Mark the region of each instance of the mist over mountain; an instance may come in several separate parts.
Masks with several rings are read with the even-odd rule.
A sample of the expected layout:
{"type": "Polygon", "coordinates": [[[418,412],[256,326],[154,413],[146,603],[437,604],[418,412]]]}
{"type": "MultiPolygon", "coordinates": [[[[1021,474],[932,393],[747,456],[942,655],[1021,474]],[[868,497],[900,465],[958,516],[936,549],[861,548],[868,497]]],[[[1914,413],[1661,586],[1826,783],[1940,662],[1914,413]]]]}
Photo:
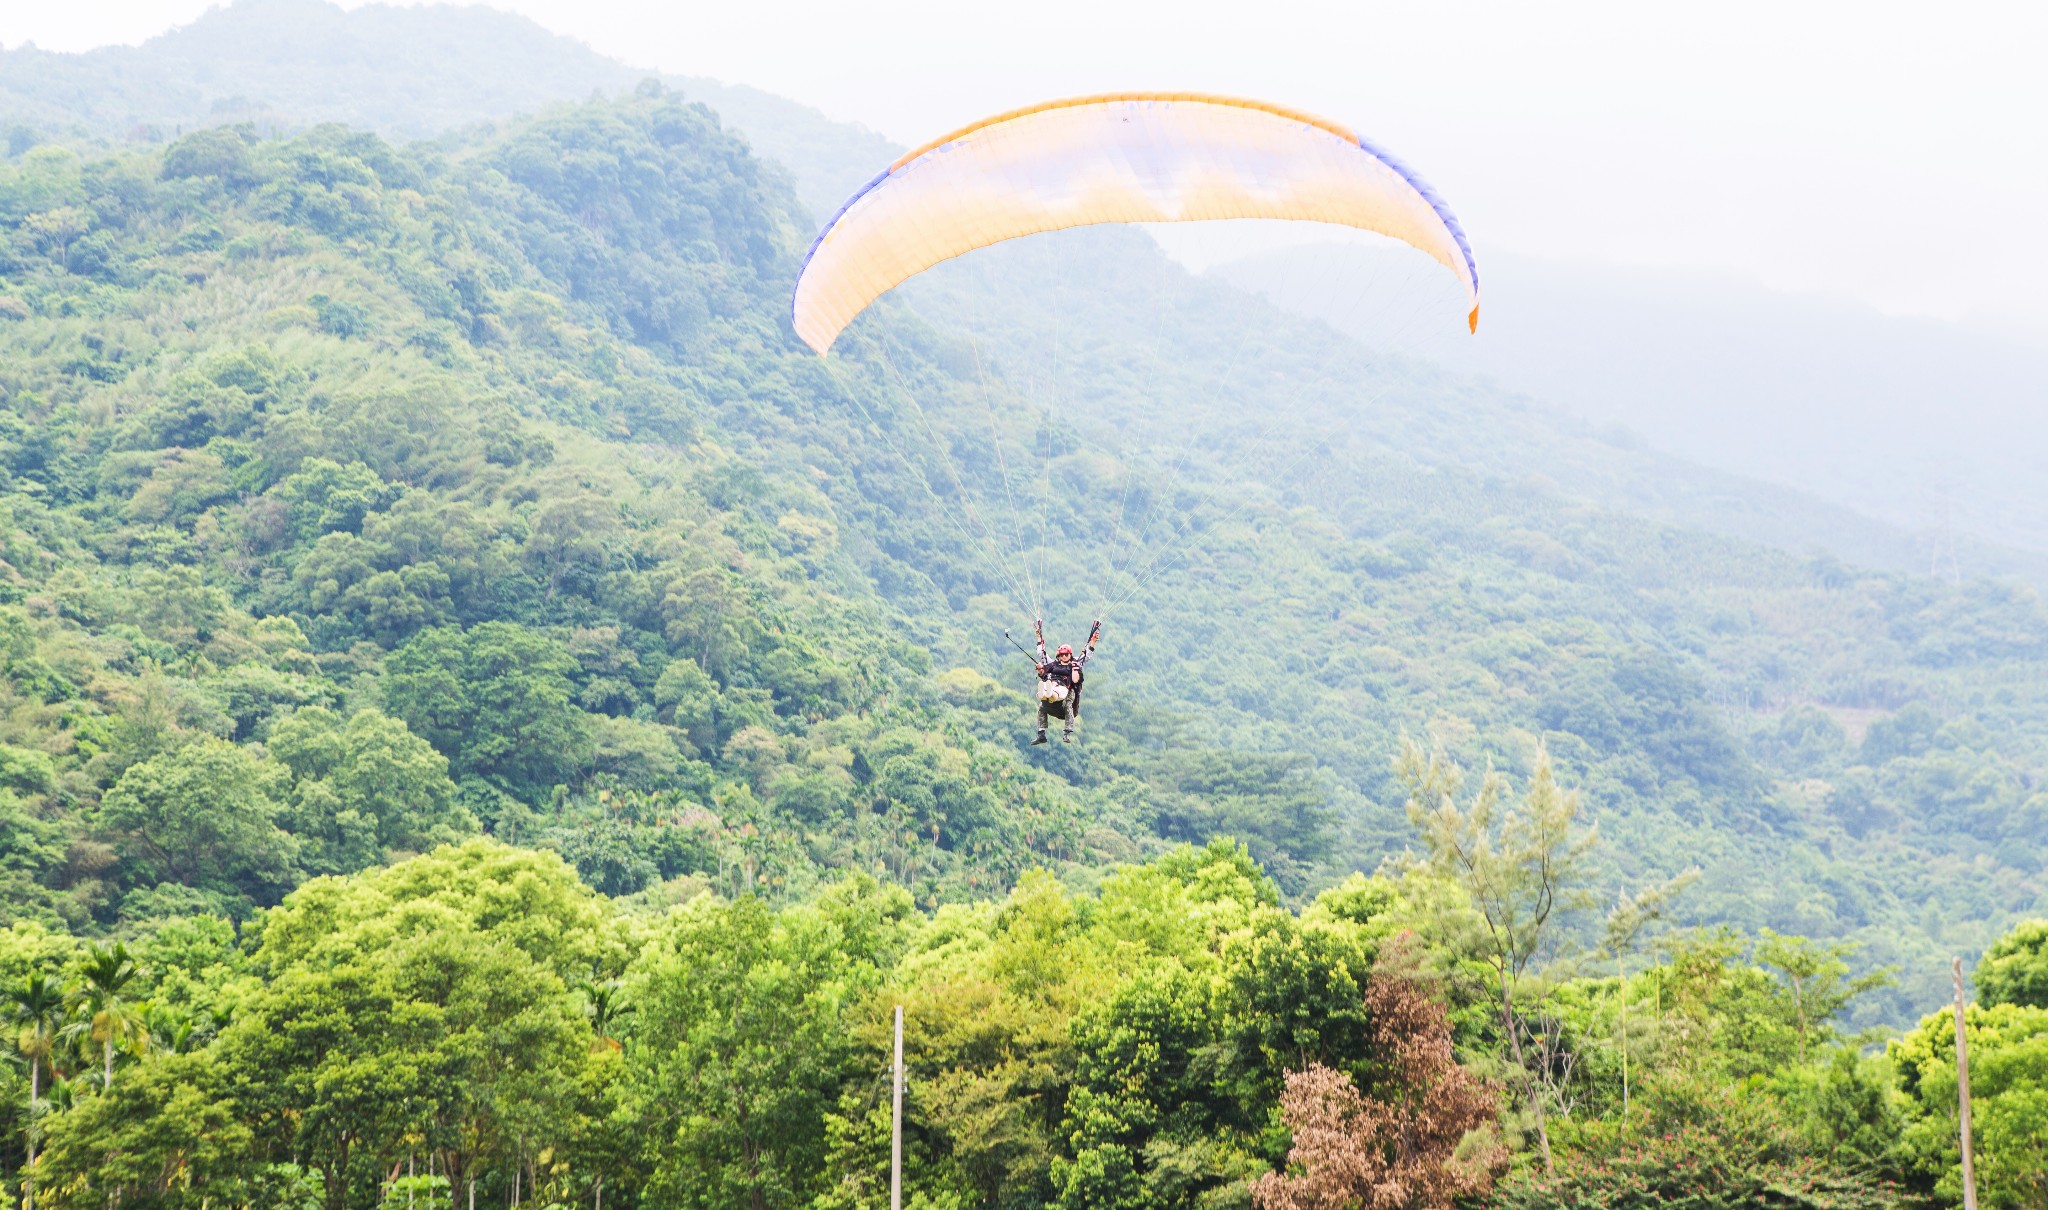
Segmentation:
{"type": "Polygon", "coordinates": [[[1945,576],[2004,575],[2048,584],[2048,556],[1963,533],[1921,532],[1789,483],[1703,463],[1659,447],[1618,418],[1583,415],[1502,381],[1482,341],[1468,339],[1429,262],[1391,269],[1374,258],[1333,270],[1353,248],[1286,261],[1236,262],[1194,275],[1141,232],[1111,229],[1080,236],[1040,237],[985,252],[971,265],[943,265],[907,287],[911,298],[941,293],[928,308],[976,331],[1022,377],[1057,378],[1066,384],[1045,389],[1084,393],[1118,373],[1115,367],[1173,352],[1137,390],[1162,400],[1174,380],[1185,395],[1221,404],[1232,397],[1216,380],[1238,368],[1236,353],[1255,340],[1297,345],[1303,354],[1289,372],[1297,382],[1333,373],[1330,333],[1347,335],[1381,356],[1436,367],[1448,388],[1419,400],[1389,393],[1333,401],[1320,417],[1315,393],[1297,390],[1267,423],[1307,440],[1341,440],[1423,465],[1515,481],[1537,477],[1559,495],[1599,508],[1768,545],[1801,556],[1825,553],[1866,567],[1945,576]],[[1238,325],[1189,339],[1185,313],[1193,298],[1217,312],[1236,312],[1238,325]],[[1286,300],[1329,290],[1328,320],[1286,300]],[[1104,345],[1094,380],[1068,362],[1104,345]],[[1255,262],[1264,266],[1256,280],[1236,281],[1255,262]]]}
{"type": "MultiPolygon", "coordinates": [[[[1886,316],[1847,303],[1777,293],[1742,284],[1487,254],[1485,319],[1461,362],[1598,428],[1637,433],[1658,452],[1814,495],[1918,535],[1921,571],[1965,576],[2000,570],[2000,556],[1970,547],[1984,543],[2048,552],[2048,350],[1941,321],[1886,316]]],[[[1386,277],[1383,253],[1325,245],[1269,252],[1214,269],[1219,276],[1372,341],[1384,338],[1328,270],[1332,258],[1350,264],[1356,281],[1386,277]]]]}
{"type": "Polygon", "coordinates": [[[768,158],[789,167],[807,209],[826,212],[896,152],[886,138],[852,124],[833,122],[812,108],[752,88],[705,79],[669,76],[613,60],[527,19],[482,6],[369,4],[347,10],[325,0],[238,0],[138,46],[113,46],[73,55],[31,48],[0,49],[0,121],[46,137],[75,134],[122,142],[161,143],[185,130],[246,120],[265,130],[287,131],[334,121],[399,139],[428,139],[472,124],[498,121],[555,104],[618,94],[651,77],[715,108],[768,158]]]}

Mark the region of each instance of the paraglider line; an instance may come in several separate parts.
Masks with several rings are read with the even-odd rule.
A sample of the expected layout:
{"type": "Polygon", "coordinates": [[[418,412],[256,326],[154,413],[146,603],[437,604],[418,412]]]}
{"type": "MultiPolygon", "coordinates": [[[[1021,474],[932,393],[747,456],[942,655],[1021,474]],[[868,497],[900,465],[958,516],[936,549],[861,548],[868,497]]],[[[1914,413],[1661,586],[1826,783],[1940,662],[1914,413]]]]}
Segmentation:
{"type": "MultiPolygon", "coordinates": [[[[1018,516],[1002,438],[994,410],[991,390],[979,347],[978,338],[970,325],[969,338],[981,394],[989,423],[991,442],[994,447],[1005,495],[1006,511],[1010,524],[1010,550],[1013,556],[1022,549],[1018,516]]],[[[1036,579],[1031,575],[1029,564],[1025,561],[1023,568],[1030,593],[1034,616],[1043,616],[1043,604],[1036,579]]]]}
{"type": "MultiPolygon", "coordinates": [[[[1119,607],[1160,575],[1178,565],[1191,553],[1200,537],[1194,530],[1196,519],[1191,513],[1189,520],[1177,530],[1168,547],[1141,568],[1130,588],[1113,600],[1103,612],[1119,607]]],[[[1306,376],[1284,408],[1274,409],[1274,419],[1254,440],[1253,444],[1261,445],[1279,429],[1282,417],[1290,415],[1310,386],[1324,382],[1331,362],[1339,351],[1357,342],[1339,332],[1333,332],[1334,337],[1318,365],[1316,373],[1306,376]]],[[[1340,416],[1321,428],[1308,450],[1285,466],[1272,482],[1283,483],[1319,452],[1327,450],[1330,435],[1342,420],[1340,416]]],[[[1254,499],[1231,511],[1216,525],[1209,527],[1211,533],[1236,523],[1263,503],[1254,499]]],[[[1396,379],[1392,373],[1382,373],[1380,388],[1359,406],[1366,409],[1373,407],[1393,389],[1396,379]]],[[[1406,323],[1394,334],[1397,340],[1418,322],[1419,317],[1411,312],[1406,323]]],[[[1383,365],[1393,359],[1383,353],[1377,358],[1383,365]]]]}
{"type": "MultiPolygon", "coordinates": [[[[1135,580],[1132,570],[1161,500],[1170,501],[1186,475],[1194,455],[1199,429],[1191,424],[1177,458],[1167,462],[1168,476],[1164,487],[1148,497],[1140,526],[1133,531],[1128,548],[1119,556],[1112,552],[1109,576],[1135,580]]],[[[1240,325],[1238,338],[1232,344],[1231,357],[1220,373],[1210,377],[1209,403],[1220,403],[1229,382],[1253,342],[1250,325],[1240,325]]],[[[1340,272],[1337,257],[1327,257],[1322,260],[1323,276],[1320,283],[1326,289],[1334,284],[1340,272]]],[[[1278,414],[1260,436],[1260,441],[1278,429],[1278,414]]],[[[1188,531],[1185,526],[1175,529],[1169,541],[1175,541],[1188,531]]],[[[1364,291],[1354,292],[1354,299],[1363,298],[1364,291]]],[[[1098,605],[1098,612],[1107,606],[1098,605]]]]}
{"type": "MultiPolygon", "coordinates": [[[[858,391],[846,380],[838,362],[826,359],[827,371],[841,380],[841,385],[847,396],[893,454],[918,476],[919,481],[941,513],[949,517],[967,540],[971,549],[975,547],[975,539],[931,486],[928,476],[889,436],[886,427],[882,426],[862,400],[858,391]]],[[[1019,603],[1022,594],[1016,583],[998,561],[995,569],[1013,605],[1019,603]]],[[[884,362],[887,363],[886,349],[882,349],[884,362]]]]}
{"type": "Polygon", "coordinates": [[[986,524],[980,517],[946,446],[891,356],[886,331],[880,331],[878,345],[883,361],[899,390],[910,403],[922,424],[931,443],[939,452],[958,494],[962,510],[981,532],[981,542],[986,556],[995,566],[1000,576],[1009,584],[1014,597],[1024,595],[1016,580],[1006,567],[986,524]]]}

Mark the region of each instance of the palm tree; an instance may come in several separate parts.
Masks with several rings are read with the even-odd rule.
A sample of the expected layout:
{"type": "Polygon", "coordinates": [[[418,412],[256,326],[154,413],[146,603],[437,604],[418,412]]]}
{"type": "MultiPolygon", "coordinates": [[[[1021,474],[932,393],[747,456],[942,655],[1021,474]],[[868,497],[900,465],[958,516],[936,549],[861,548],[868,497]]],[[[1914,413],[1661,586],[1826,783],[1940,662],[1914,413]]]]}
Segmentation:
{"type": "Polygon", "coordinates": [[[205,1042],[201,1023],[189,1012],[173,1005],[152,1003],[147,1006],[145,1014],[146,1031],[151,1049],[174,1054],[186,1054],[205,1042]]]}
{"type": "Polygon", "coordinates": [[[626,1001],[620,981],[616,979],[586,981],[580,986],[586,998],[585,1012],[593,1030],[595,1046],[618,1050],[621,1045],[619,1038],[629,1017],[635,1013],[635,1007],[626,1001]]]}
{"type": "Polygon", "coordinates": [[[24,1177],[25,1209],[35,1210],[35,1167],[40,1138],[40,1113],[44,1087],[42,1077],[50,1068],[51,1058],[59,1040],[67,1012],[66,999],[58,985],[42,973],[28,975],[20,985],[7,990],[4,1003],[9,1022],[16,1027],[16,1046],[27,1060],[31,1082],[24,1177]]]}
{"type": "Polygon", "coordinates": [[[125,995],[126,990],[139,974],[139,968],[121,942],[106,946],[93,945],[80,969],[80,982],[72,989],[70,999],[80,1018],[67,1028],[67,1034],[100,1047],[103,1060],[103,1087],[111,1087],[116,1048],[146,1049],[150,1041],[142,1006],[125,995]]]}

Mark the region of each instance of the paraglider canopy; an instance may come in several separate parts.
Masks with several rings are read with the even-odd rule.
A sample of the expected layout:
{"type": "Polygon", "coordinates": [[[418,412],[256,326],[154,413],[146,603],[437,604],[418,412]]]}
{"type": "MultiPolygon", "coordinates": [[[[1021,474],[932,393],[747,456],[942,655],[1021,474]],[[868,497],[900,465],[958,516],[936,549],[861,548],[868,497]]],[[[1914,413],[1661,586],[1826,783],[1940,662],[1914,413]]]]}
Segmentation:
{"type": "Polygon", "coordinates": [[[1419,249],[1449,269],[1465,287],[1470,328],[1477,330],[1479,274],[1463,230],[1443,199],[1412,169],[1356,132],[1313,115],[1263,102],[1205,94],[1132,92],[1065,99],[1003,113],[956,131],[900,157],[846,202],[811,244],[791,301],[793,327],[821,355],[853,319],[878,296],[937,263],[1004,240],[1087,224],[1277,218],[1330,223],[1378,233],[1419,249]]]}

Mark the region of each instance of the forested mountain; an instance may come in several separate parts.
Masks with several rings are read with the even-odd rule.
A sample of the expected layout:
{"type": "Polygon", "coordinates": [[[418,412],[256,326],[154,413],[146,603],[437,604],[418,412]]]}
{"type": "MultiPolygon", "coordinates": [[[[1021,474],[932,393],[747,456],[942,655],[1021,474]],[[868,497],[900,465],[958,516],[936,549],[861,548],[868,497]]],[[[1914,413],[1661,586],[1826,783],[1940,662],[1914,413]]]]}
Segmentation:
{"type": "MultiPolygon", "coordinates": [[[[101,160],[32,147],[11,162],[10,396],[26,448],[83,450],[18,474],[24,534],[46,513],[187,537],[173,548],[99,536],[10,562],[168,607],[176,581],[254,629],[293,620],[293,690],[178,722],[246,745],[283,709],[376,704],[453,762],[448,826],[598,845],[578,814],[606,786],[712,809],[743,784],[785,867],[835,866],[873,848],[837,810],[890,759],[815,730],[886,703],[920,733],[962,727],[961,757],[918,756],[961,771],[1002,752],[1002,794],[1062,821],[1056,829],[982,806],[936,805],[954,827],[985,816],[997,832],[926,839],[925,895],[990,885],[1048,853],[1094,862],[1164,840],[1238,834],[1299,894],[1406,843],[1387,769],[1400,734],[1435,735],[1468,759],[1525,770],[1540,739],[1589,792],[1622,875],[1709,866],[1694,908],[1703,918],[1858,937],[1918,973],[2039,900],[2041,610],[2027,591],[1879,575],[1643,519],[1766,532],[1802,506],[1583,435],[1475,383],[1394,365],[1180,270],[1129,232],[1087,232],[996,251],[921,283],[825,364],[792,350],[780,317],[805,209],[705,113],[685,108],[693,135],[654,134],[593,109],[409,151],[330,128],[277,143],[242,128],[101,160]],[[1114,568],[1158,555],[1162,573],[1112,622],[1112,655],[1092,692],[1100,742],[1032,766],[1012,762],[1023,702],[1003,684],[999,629],[1026,621],[1000,562],[1040,566],[1068,625],[1126,587],[1114,568]],[[442,669],[549,667],[564,712],[503,725],[568,728],[545,756],[465,757],[464,743],[524,750],[432,695],[410,704],[385,652],[442,669]],[[993,552],[957,514],[1021,492],[1060,545],[993,552]],[[99,421],[222,390],[223,375],[254,399],[228,429],[99,421]],[[341,513],[250,537],[228,519],[334,490],[364,494],[341,513]],[[1065,382],[1086,388],[1053,413],[1034,384],[1063,325],[1065,382]],[[696,598],[729,576],[763,618],[748,624],[696,598]],[[679,698],[689,663],[711,680],[716,705],[679,698]],[[1361,411],[1341,383],[1402,382],[1361,411]],[[403,536],[405,515],[451,541],[448,550],[403,536]],[[342,488],[296,481],[307,458],[342,488]],[[554,645],[558,659],[531,664],[519,642],[554,645]]],[[[132,604],[39,615],[60,632],[130,626],[173,647],[107,655],[38,696],[70,702],[98,675],[134,678],[100,713],[177,689],[220,704],[241,673],[197,622],[146,626],[132,604]]],[[[117,922],[127,894],[195,878],[81,868],[56,855],[25,867],[25,895],[84,928],[117,922]]],[[[611,891],[707,863],[616,839],[611,891]]],[[[80,750],[67,801],[91,804],[147,747],[95,764],[80,750]]],[[[202,21],[220,47],[251,47],[260,5],[202,21]]],[[[292,878],[268,885],[216,878],[208,893],[258,903],[292,878]]],[[[45,723],[23,749],[62,749],[70,724],[45,723]]],[[[478,47],[530,36],[492,16],[478,47]]]]}
{"type": "MultiPolygon", "coordinates": [[[[1130,233],[1090,231],[992,250],[884,301],[821,360],[788,331],[787,289],[813,227],[807,202],[708,107],[649,82],[627,94],[403,145],[339,124],[282,133],[234,122],[130,147],[24,135],[0,172],[0,605],[0,974],[23,1032],[10,1166],[41,1145],[46,1204],[449,1206],[465,1183],[514,1204],[874,1206],[888,1123],[877,1061],[888,1003],[913,1004],[912,1184],[928,1205],[1243,1206],[1331,1094],[1429,1106],[1408,1178],[1510,1205],[1558,1206],[1610,1180],[1669,1189],[1703,1155],[1740,1191],[1797,1190],[1809,1205],[1885,1205],[1953,1183],[1938,1013],[1880,1060],[1837,1049],[1857,1023],[1905,1024],[1941,1002],[1947,952],[1974,952],[2041,901],[2048,620],[2030,589],[1881,572],[1739,536],[1805,504],[1745,505],[1745,488],[1574,431],[1487,385],[1369,349],[1178,267],[1130,233]],[[1452,860],[1484,767],[1499,801],[1556,829],[1534,862],[1570,910],[1515,951],[1543,971],[1501,1000],[1479,919],[1498,906],[1452,860]],[[1041,605],[1063,638],[1110,606],[1079,744],[1027,748],[1029,673],[999,635],[1041,605]],[[1704,875],[1676,898],[1585,911],[1697,865],[1704,875]],[[1627,1062],[1651,1138],[1617,1114],[1627,1062]],[[1896,986],[1851,975],[1895,962],[1896,986]]],[[[2025,928],[1987,959],[1979,1045],[2009,1057],[1983,1116],[2014,1200],[2038,1171],[2025,1062],[2048,1017],[2025,928]]]]}
{"type": "MultiPolygon", "coordinates": [[[[970,345],[890,309],[834,363],[793,351],[779,317],[804,214],[703,111],[677,109],[706,133],[666,145],[590,110],[449,149],[400,150],[334,128],[271,144],[227,128],[102,163],[43,146],[15,159],[9,181],[18,236],[8,395],[23,421],[26,456],[15,523],[35,550],[9,562],[72,582],[100,562],[109,601],[42,613],[56,632],[126,623],[163,646],[102,658],[30,696],[73,701],[108,662],[145,685],[242,678],[176,585],[258,628],[292,618],[309,683],[181,721],[235,742],[266,738],[274,709],[375,701],[449,758],[465,816],[513,838],[543,806],[571,809],[608,785],[709,806],[737,773],[781,825],[761,833],[799,866],[847,857],[805,852],[802,829],[858,826],[835,806],[890,758],[817,736],[817,771],[782,738],[778,761],[740,751],[868,705],[931,696],[921,662],[938,652],[982,737],[1009,747],[1023,707],[996,684],[999,630],[1024,610],[934,489],[949,482],[935,450],[981,446],[972,499],[999,501],[984,401],[1022,415],[1024,395],[974,374],[970,345]],[[459,681],[483,667],[556,670],[543,687],[562,715],[517,715],[513,739],[455,718],[505,692],[394,678],[385,650],[459,681]],[[746,570],[745,594],[765,594],[758,632],[701,594],[746,570]],[[249,396],[224,422],[145,422],[165,398],[210,417],[229,388],[249,396]],[[103,517],[117,536],[62,547],[44,515],[103,517]],[[662,148],[663,173],[633,179],[614,134],[662,148]],[[202,654],[225,668],[182,679],[163,670],[202,654]],[[183,614],[149,625],[122,594],[183,614]],[[676,707],[710,713],[701,734],[674,725],[676,707]],[[684,655],[716,684],[683,690],[684,655]],[[520,642],[560,647],[552,661],[525,661],[520,642]],[[780,810],[776,777],[808,807],[780,810]],[[342,511],[292,505],[350,494],[342,511]]],[[[971,888],[1083,834],[1170,838],[1237,832],[1298,892],[1401,845],[1386,764],[1401,733],[1438,733],[1466,758],[1524,769],[1542,736],[1589,788],[1625,871],[1709,864],[1706,916],[1867,937],[1886,961],[1981,937],[2039,896],[2031,720],[2040,708],[2038,605],[2028,593],[1894,581],[1593,512],[1525,477],[1502,479],[1537,424],[1458,382],[1430,381],[1361,418],[1374,445],[1323,461],[1326,510],[1304,514],[1275,499],[1248,512],[1209,490],[1170,503],[1190,526],[1216,526],[1116,629],[1116,672],[1095,690],[1105,743],[1055,760],[1055,787],[1019,766],[1015,801],[1060,810],[1064,833],[976,806],[939,809],[962,834],[923,841],[971,888]],[[1930,723],[1895,752],[1845,732],[1914,701],[1930,723]],[[1990,859],[1998,875],[1935,908],[1933,853],[1959,865],[1990,859]]],[[[1200,320],[1174,349],[1152,316],[1244,321],[1167,262],[1135,245],[1118,293],[1078,304],[1103,353],[1054,473],[1128,479],[1149,473],[1135,429],[1132,472],[1106,465],[1089,416],[1199,422],[1225,441],[1236,415],[1200,416],[1200,320]]],[[[165,883],[163,862],[80,871],[67,836],[24,877],[77,923],[118,919],[122,894],[165,883]]],[[[1065,543],[1059,580],[1108,590],[1111,514],[1082,490],[1046,502],[1065,543]]],[[[1269,321],[1246,381],[1315,353],[1293,323],[1269,321]]],[[[91,766],[99,751],[73,749],[86,802],[156,748],[145,745],[91,766]]],[[[689,867],[626,847],[616,892],[689,867]]],[[[211,875],[212,893],[258,902],[290,882],[275,861],[272,883],[211,875]]],[[[1308,438],[1279,431],[1235,456],[1242,469],[1308,438]]],[[[60,711],[23,748],[66,748],[60,711]]],[[[1341,396],[1299,401],[1308,425],[1341,396]]],[[[597,833],[557,820],[578,845],[597,833]]]]}

